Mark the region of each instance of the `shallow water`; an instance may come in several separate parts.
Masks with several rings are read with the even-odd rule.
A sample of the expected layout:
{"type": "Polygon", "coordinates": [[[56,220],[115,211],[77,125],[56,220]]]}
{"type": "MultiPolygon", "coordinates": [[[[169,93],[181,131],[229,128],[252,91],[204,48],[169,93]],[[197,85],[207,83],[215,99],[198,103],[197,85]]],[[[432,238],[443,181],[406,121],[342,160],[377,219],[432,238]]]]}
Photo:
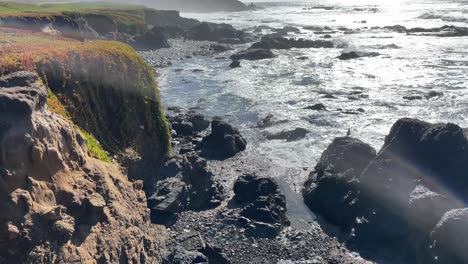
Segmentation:
{"type": "MultiPolygon", "coordinates": [[[[301,33],[290,36],[314,39],[318,39],[322,36],[302,27],[309,26],[329,26],[332,30],[341,27],[360,29],[360,33],[352,34],[334,33],[331,38],[341,48],[329,49],[295,49],[283,51],[275,50],[276,58],[262,61],[242,61],[242,68],[230,69],[228,59],[217,60],[212,57],[195,57],[159,71],[159,79],[163,101],[166,106],[199,107],[204,114],[221,116],[239,127],[246,136],[249,143],[248,151],[257,152],[284,167],[313,167],[322,152],[335,137],[345,135],[350,128],[352,135],[379,148],[393,123],[401,117],[413,117],[432,122],[452,122],[468,128],[468,37],[447,38],[409,35],[387,31],[368,29],[374,26],[402,25],[406,27],[439,27],[445,25],[468,26],[468,1],[342,1],[287,3],[264,3],[265,10],[238,13],[186,14],[181,15],[207,21],[228,23],[240,28],[264,25],[279,28],[289,25],[301,28],[301,33]],[[304,139],[293,142],[265,139],[264,133],[291,130],[298,127],[312,131],[304,139]],[[380,56],[341,61],[336,58],[344,50],[353,50],[379,52],[380,56]],[[258,129],[253,126],[270,113],[281,123],[265,129],[258,129]],[[401,97],[416,95],[424,97],[430,91],[444,92],[442,97],[410,101],[401,97]],[[303,108],[318,103],[323,103],[329,110],[319,112],[303,108]],[[333,95],[334,99],[324,98],[325,93],[333,95]],[[298,60],[299,56],[309,56],[308,60],[298,60]],[[350,109],[354,114],[342,113],[350,109]],[[357,112],[357,108],[362,108],[365,112],[357,112]],[[174,69],[185,69],[179,73],[174,69]],[[202,72],[192,72],[200,68],[202,72]]],[[[228,56],[234,52],[228,52],[219,56],[228,56]]],[[[236,47],[238,51],[249,46],[236,47]]]]}

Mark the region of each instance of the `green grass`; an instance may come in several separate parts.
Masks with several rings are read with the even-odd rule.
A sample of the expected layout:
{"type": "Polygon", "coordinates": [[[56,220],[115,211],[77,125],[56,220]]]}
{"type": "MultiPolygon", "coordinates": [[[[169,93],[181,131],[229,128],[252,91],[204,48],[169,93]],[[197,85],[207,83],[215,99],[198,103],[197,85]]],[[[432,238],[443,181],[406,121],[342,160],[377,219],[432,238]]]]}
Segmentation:
{"type": "Polygon", "coordinates": [[[78,127],[94,136],[98,140],[89,140],[88,144],[93,144],[89,147],[99,159],[105,157],[97,146],[101,145],[103,149],[112,154],[117,154],[129,148],[136,148],[139,152],[149,156],[161,158],[170,151],[170,136],[169,127],[164,114],[157,84],[153,70],[130,46],[119,42],[109,41],[92,41],[82,42],[66,38],[23,30],[0,27],[0,40],[4,40],[0,45],[0,75],[22,70],[33,71],[37,73],[50,90],[48,103],[50,109],[73,121],[78,127]]]}
{"type": "Polygon", "coordinates": [[[145,7],[134,5],[121,4],[106,2],[85,2],[69,3],[47,4],[31,4],[11,2],[0,2],[0,16],[10,16],[33,15],[55,15],[69,12],[74,13],[92,13],[98,11],[129,11],[140,12],[144,11],[145,7]]]}
{"type": "Polygon", "coordinates": [[[0,2],[0,17],[39,17],[66,16],[75,17],[73,16],[97,15],[104,16],[112,20],[117,26],[119,32],[133,35],[134,34],[142,33],[145,28],[145,13],[144,11],[149,9],[142,6],[104,2],[86,2],[68,3],[46,4],[30,4],[10,2],[0,2]]]}
{"type": "Polygon", "coordinates": [[[89,133],[88,133],[81,129],[78,129],[82,136],[86,139],[88,151],[92,157],[100,160],[106,162],[110,163],[112,161],[107,152],[105,152],[99,143],[94,137],[94,136],[89,133]]]}

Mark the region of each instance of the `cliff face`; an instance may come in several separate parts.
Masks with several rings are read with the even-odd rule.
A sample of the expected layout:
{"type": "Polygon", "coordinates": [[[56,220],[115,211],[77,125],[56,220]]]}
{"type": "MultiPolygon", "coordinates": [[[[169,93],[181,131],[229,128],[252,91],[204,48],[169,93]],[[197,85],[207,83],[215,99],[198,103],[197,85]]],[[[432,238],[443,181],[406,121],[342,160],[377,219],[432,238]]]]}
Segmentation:
{"type": "Polygon", "coordinates": [[[158,90],[153,71],[142,58],[137,55],[133,49],[123,43],[102,41],[88,42],[80,42],[46,35],[4,30],[0,32],[10,43],[0,47],[0,74],[5,74],[19,70],[27,70],[37,72],[56,99],[53,110],[68,118],[85,131],[93,135],[110,154],[126,158],[131,178],[145,180],[153,176],[159,162],[168,153],[170,136],[167,122],[164,116],[158,90]]]}
{"type": "Polygon", "coordinates": [[[45,263],[119,263],[158,263],[163,253],[165,234],[163,229],[151,224],[141,181],[129,182],[118,166],[94,159],[90,157],[85,139],[72,123],[63,117],[49,110],[47,103],[47,90],[35,74],[28,72],[17,72],[0,78],[0,212],[0,262],[45,263]]]}

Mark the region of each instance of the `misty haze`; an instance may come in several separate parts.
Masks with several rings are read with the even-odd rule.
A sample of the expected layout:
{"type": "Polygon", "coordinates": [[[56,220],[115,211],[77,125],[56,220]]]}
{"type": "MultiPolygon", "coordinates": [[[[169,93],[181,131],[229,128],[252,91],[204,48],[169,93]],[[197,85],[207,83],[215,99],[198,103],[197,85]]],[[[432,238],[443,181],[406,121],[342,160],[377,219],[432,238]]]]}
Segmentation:
{"type": "Polygon", "coordinates": [[[210,0],[26,1],[0,1],[0,264],[32,263],[291,264],[331,263],[428,264],[468,264],[468,3],[464,0],[351,0],[267,1],[210,0]]]}

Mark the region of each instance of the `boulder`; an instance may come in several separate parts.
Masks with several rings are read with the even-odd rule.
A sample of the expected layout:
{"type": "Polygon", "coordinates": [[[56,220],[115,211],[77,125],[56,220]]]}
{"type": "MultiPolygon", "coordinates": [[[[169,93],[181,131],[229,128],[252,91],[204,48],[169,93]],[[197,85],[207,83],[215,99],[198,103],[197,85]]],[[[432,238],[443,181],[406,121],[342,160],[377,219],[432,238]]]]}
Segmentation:
{"type": "Polygon", "coordinates": [[[431,234],[431,239],[432,243],[430,249],[431,257],[429,258],[431,261],[425,263],[447,263],[460,264],[468,262],[468,251],[466,250],[468,247],[468,208],[462,209],[455,209],[446,213],[437,224],[431,234]]]}
{"type": "Polygon", "coordinates": [[[305,202],[311,209],[320,214],[329,221],[345,229],[350,228],[355,222],[360,210],[363,205],[360,196],[360,188],[358,178],[367,165],[376,155],[376,151],[370,146],[357,139],[349,137],[341,137],[334,140],[323,153],[318,163],[315,168],[315,172],[310,175],[303,192],[305,202]]]}
{"type": "Polygon", "coordinates": [[[355,59],[363,57],[375,57],[380,55],[379,53],[375,52],[361,52],[351,51],[349,52],[343,52],[338,58],[338,59],[343,60],[348,60],[355,59]]]}
{"type": "Polygon", "coordinates": [[[264,36],[260,41],[253,44],[249,49],[280,49],[303,48],[333,48],[334,46],[333,42],[329,41],[321,40],[311,40],[299,39],[287,38],[272,36],[264,36]]]}
{"type": "Polygon", "coordinates": [[[326,111],[327,109],[325,105],[321,103],[317,103],[317,104],[303,108],[305,109],[319,111],[326,111]]]}
{"type": "Polygon", "coordinates": [[[239,60],[235,60],[228,66],[231,68],[237,68],[241,67],[241,64],[239,60]]]}
{"type": "Polygon", "coordinates": [[[280,191],[276,182],[269,178],[259,177],[255,175],[248,174],[242,176],[237,179],[234,185],[234,189],[235,195],[233,199],[238,203],[245,205],[241,211],[239,221],[241,223],[246,222],[247,226],[246,231],[246,235],[250,236],[271,238],[277,236],[285,226],[289,225],[289,221],[286,216],[286,203],[285,196],[280,191]],[[240,221],[244,218],[246,221],[240,221]]]}
{"type": "Polygon", "coordinates": [[[168,179],[160,181],[157,184],[152,195],[148,199],[148,208],[150,208],[152,212],[152,220],[157,223],[163,224],[173,222],[178,212],[182,211],[185,205],[187,194],[187,186],[184,182],[179,179],[175,178],[168,178],[168,179]]]}
{"type": "Polygon", "coordinates": [[[351,170],[354,177],[359,177],[368,165],[376,156],[376,150],[369,145],[357,139],[350,137],[341,137],[333,139],[333,141],[322,154],[318,163],[315,168],[318,179],[328,173],[329,174],[344,173],[351,170]]]}
{"type": "Polygon", "coordinates": [[[288,131],[283,131],[278,133],[272,134],[267,134],[266,137],[269,140],[285,140],[288,142],[297,141],[302,139],[306,137],[310,132],[309,130],[302,128],[296,128],[296,129],[288,131]]]}
{"type": "Polygon", "coordinates": [[[221,120],[216,119],[211,122],[211,134],[203,138],[203,139],[199,147],[201,150],[201,155],[205,157],[219,159],[225,159],[233,156],[239,152],[246,150],[247,143],[238,130],[232,126],[221,120]]]}
{"type": "Polygon", "coordinates": [[[238,61],[243,59],[248,60],[259,60],[273,58],[274,56],[273,52],[269,49],[259,48],[249,48],[249,49],[242,51],[241,51],[230,56],[230,58],[234,61],[238,61]]]}
{"type": "Polygon", "coordinates": [[[209,127],[210,121],[206,119],[204,115],[192,112],[184,112],[180,111],[178,115],[172,116],[168,116],[167,118],[169,122],[172,129],[176,132],[177,136],[192,136],[205,130],[209,127]]]}
{"type": "Polygon", "coordinates": [[[175,156],[168,160],[159,170],[159,177],[153,180],[153,187],[149,188],[148,193],[148,206],[151,210],[152,214],[152,218],[155,222],[168,225],[172,223],[176,218],[177,213],[188,210],[192,210],[199,211],[213,208],[219,205],[224,198],[223,187],[214,179],[214,175],[209,168],[207,162],[195,152],[190,152],[183,155],[175,156]]]}

